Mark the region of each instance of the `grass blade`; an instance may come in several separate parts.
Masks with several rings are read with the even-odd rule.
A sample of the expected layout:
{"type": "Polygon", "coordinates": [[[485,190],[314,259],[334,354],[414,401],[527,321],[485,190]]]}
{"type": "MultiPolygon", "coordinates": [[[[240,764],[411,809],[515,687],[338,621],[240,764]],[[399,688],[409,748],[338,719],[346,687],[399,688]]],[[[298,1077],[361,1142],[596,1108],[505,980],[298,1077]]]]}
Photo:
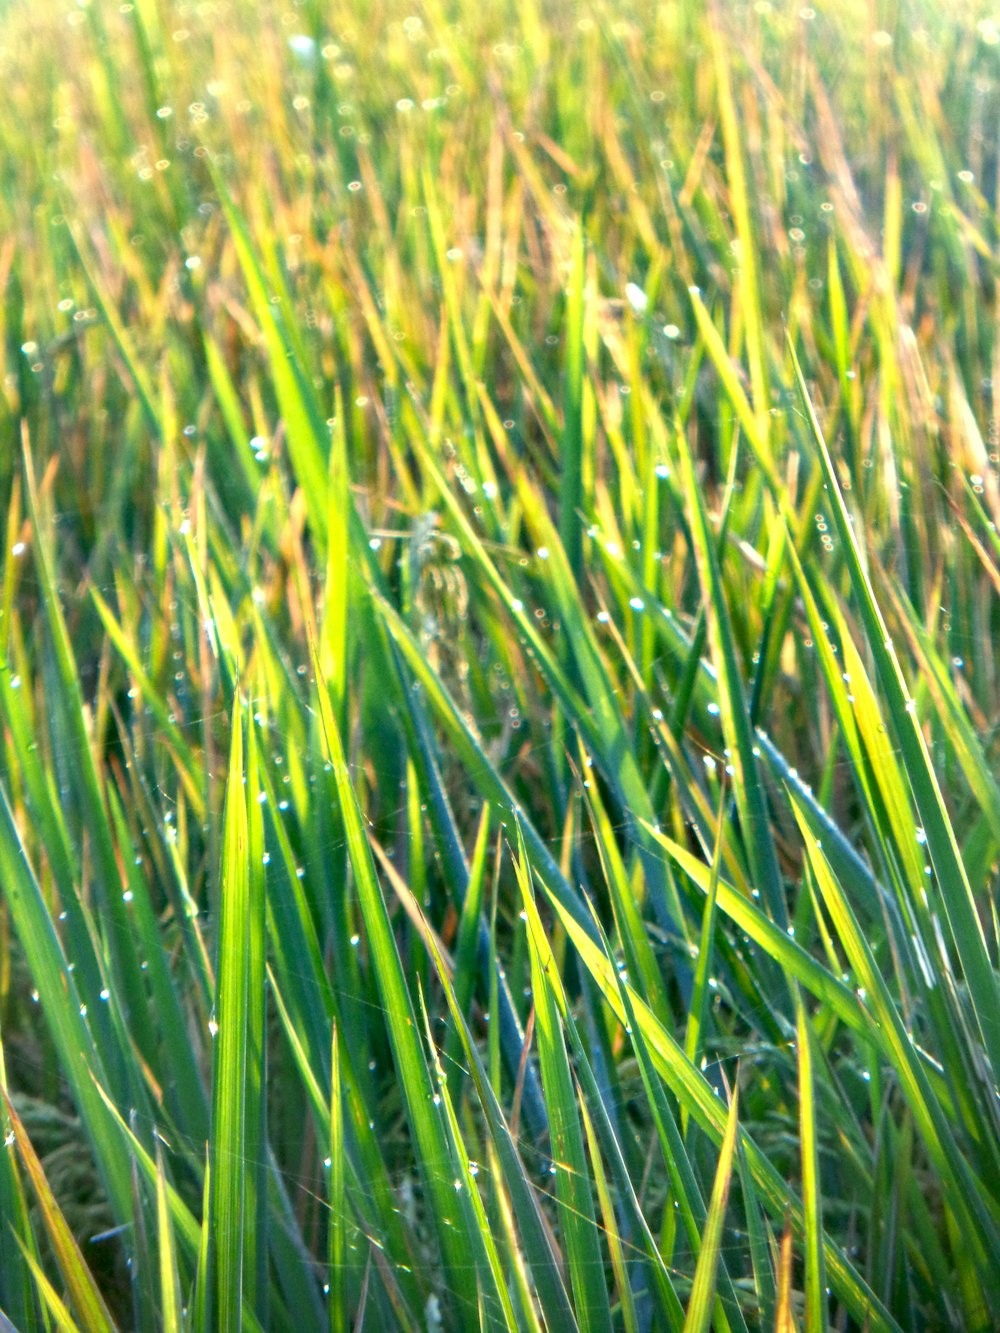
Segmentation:
{"type": "Polygon", "coordinates": [[[880,682],[888,700],[889,719],[904,762],[941,895],[941,899],[955,949],[962,962],[979,1030],[993,1070],[1000,1069],[1000,991],[953,829],[916,714],[916,708],[901,671],[895,649],[864,564],[857,536],[793,347],[789,346],[798,390],[823,471],[826,490],[880,682]]]}
{"type": "Polygon", "coordinates": [[[242,708],[237,700],[233,712],[228,774],[220,894],[220,927],[215,1032],[216,1053],[213,1065],[211,1160],[212,1194],[209,1214],[215,1239],[215,1279],[212,1298],[220,1326],[237,1330],[243,1326],[246,1106],[249,951],[247,932],[250,902],[249,838],[246,801],[242,708]]]}
{"type": "Polygon", "coordinates": [[[533,898],[522,854],[515,866],[526,914],[531,958],[532,986],[541,1068],[551,1128],[551,1156],[556,1179],[556,1191],[563,1214],[568,1262],[580,1329],[611,1329],[612,1325],[582,1131],[568,1059],[549,980],[557,965],[533,898]]]}
{"type": "MultiPolygon", "coordinates": [[[[115,1325],[76,1240],[53,1194],[41,1163],[7,1091],[3,1090],[4,1103],[17,1145],[18,1151],[34,1190],[44,1222],[64,1280],[70,1294],[79,1325],[87,1333],[112,1333],[115,1325]]],[[[33,1258],[26,1249],[25,1256],[33,1264],[33,1258]]]]}
{"type": "Polygon", "coordinates": [[[828,1324],[823,1233],[812,1048],[813,1034],[802,1000],[797,998],[797,1043],[799,1067],[800,1130],[802,1150],[803,1205],[805,1220],[805,1333],[827,1330],[828,1324]]]}
{"type": "Polygon", "coordinates": [[[685,1333],[705,1333],[711,1327],[722,1233],[737,1139],[738,1117],[738,1094],[734,1091],[720,1152],[714,1185],[710,1202],[684,1327],[685,1333]]]}

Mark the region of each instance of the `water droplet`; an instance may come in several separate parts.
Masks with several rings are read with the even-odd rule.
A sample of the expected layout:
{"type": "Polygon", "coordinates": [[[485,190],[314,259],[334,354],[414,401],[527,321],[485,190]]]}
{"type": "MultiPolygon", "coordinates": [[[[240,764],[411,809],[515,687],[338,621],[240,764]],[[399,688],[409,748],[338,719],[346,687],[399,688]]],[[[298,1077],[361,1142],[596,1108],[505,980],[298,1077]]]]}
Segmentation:
{"type": "Polygon", "coordinates": [[[312,37],[306,34],[294,34],[288,37],[288,46],[292,53],[303,60],[310,60],[315,57],[316,49],[316,42],[312,37]]]}
{"type": "Polygon", "coordinates": [[[643,289],[633,282],[629,282],[626,286],[625,291],[626,298],[633,309],[637,314],[644,314],[648,306],[648,299],[643,289]]]}

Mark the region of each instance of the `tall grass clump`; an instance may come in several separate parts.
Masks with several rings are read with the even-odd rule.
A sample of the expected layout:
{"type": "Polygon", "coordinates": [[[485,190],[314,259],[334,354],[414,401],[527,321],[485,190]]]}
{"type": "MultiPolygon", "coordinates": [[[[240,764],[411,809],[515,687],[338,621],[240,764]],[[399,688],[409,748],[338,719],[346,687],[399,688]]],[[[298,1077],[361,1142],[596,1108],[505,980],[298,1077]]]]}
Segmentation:
{"type": "Polygon", "coordinates": [[[0,515],[0,1323],[21,1330],[724,1330],[1000,1328],[1000,779],[1000,417],[998,154],[1000,24],[974,4],[901,3],[446,3],[10,0],[0,30],[0,515]]]}

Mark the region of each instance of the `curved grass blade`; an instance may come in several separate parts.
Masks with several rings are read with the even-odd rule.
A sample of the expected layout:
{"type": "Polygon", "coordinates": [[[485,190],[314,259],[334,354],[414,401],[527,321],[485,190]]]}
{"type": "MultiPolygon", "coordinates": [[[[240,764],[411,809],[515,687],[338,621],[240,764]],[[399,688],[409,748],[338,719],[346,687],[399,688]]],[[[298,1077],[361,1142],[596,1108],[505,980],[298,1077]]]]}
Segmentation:
{"type": "MultiPolygon", "coordinates": [[[[596,1119],[596,1127],[613,1172],[621,1206],[636,1239],[632,1242],[644,1255],[653,1285],[652,1296],[657,1308],[657,1317],[666,1327],[680,1329],[683,1321],[683,1308],[674,1288],[661,1244],[656,1241],[643,1210],[627,1164],[620,1131],[613,1122],[613,1112],[607,1101],[608,1092],[599,1085],[558,971],[549,970],[548,982],[563,1025],[572,1045],[577,1081],[583,1088],[590,1105],[589,1114],[596,1119]]],[[[680,1165],[681,1171],[687,1163],[679,1134],[675,1141],[678,1151],[668,1157],[668,1161],[680,1165]]],[[[685,1177],[682,1193],[688,1182],[685,1177]]]]}
{"type": "MultiPolygon", "coordinates": [[[[725,1131],[725,1115],[711,1086],[686,1058],[681,1048],[629,985],[620,978],[613,963],[550,894],[550,899],[580,956],[620,1022],[639,1027],[657,1073],[680,1103],[716,1142],[721,1142],[725,1131]],[[622,987],[627,992],[632,1019],[621,1001],[622,987]]],[[[829,1239],[825,1240],[826,1262],[831,1284],[855,1319],[868,1321],[871,1329],[899,1331],[895,1320],[841,1252],[829,1239]]],[[[773,1215],[783,1216],[787,1210],[799,1235],[803,1228],[802,1203],[791,1194],[781,1174],[745,1132],[741,1140],[756,1187],[773,1215]]]]}
{"type": "MultiPolygon", "coordinates": [[[[466,1199],[453,1189],[454,1165],[424,1055],[417,1037],[416,1018],[372,858],[328,694],[322,683],[318,692],[324,745],[331,761],[361,911],[366,927],[373,964],[409,1120],[414,1135],[418,1165],[426,1183],[455,1309],[467,1316],[478,1307],[477,1286],[484,1283],[488,1292],[492,1279],[466,1199]]],[[[318,658],[314,652],[314,665],[319,682],[323,682],[318,658]]]]}
{"type": "MultiPolygon", "coordinates": [[[[776,926],[755,904],[720,877],[716,876],[715,893],[718,908],[778,963],[786,974],[801,984],[852,1029],[870,1036],[868,1018],[856,995],[842,980],[834,976],[793,938],[776,926]]],[[[688,877],[707,898],[712,891],[713,870],[666,834],[656,831],[656,839],[688,877]]]]}
{"type": "Polygon", "coordinates": [[[616,1284],[616,1289],[621,1308],[621,1317],[625,1333],[639,1333],[638,1316],[617,1219],[615,1215],[614,1204],[601,1158],[600,1144],[584,1097],[578,1087],[578,1103],[600,1207],[603,1227],[616,1284]]]}
{"type": "Polygon", "coordinates": [[[303,369],[290,353],[290,333],[280,324],[270,299],[271,286],[255,249],[247,223],[235,204],[218,169],[209,157],[214,182],[234,243],[256,317],[263,331],[271,373],[286,429],[289,452],[295,474],[304,495],[313,531],[322,551],[326,547],[328,511],[327,507],[328,471],[324,445],[325,427],[303,369]]]}
{"type": "Polygon", "coordinates": [[[484,798],[518,817],[533,866],[542,868],[547,884],[565,903],[567,909],[588,933],[593,929],[589,916],[549,850],[545,841],[526,817],[522,808],[438,676],[426,659],[426,655],[402,619],[384,598],[373,592],[373,601],[414,676],[422,685],[429,704],[445,729],[472,782],[484,798]]]}
{"type": "Polygon", "coordinates": [[[709,641],[718,678],[718,703],[734,770],[733,788],[752,878],[762,895],[772,919],[784,929],[788,922],[785,895],[753,739],[752,728],[733,638],[731,622],[714,541],[711,534],[690,451],[683,433],[678,431],[677,440],[694,550],[704,602],[711,612],[708,618],[709,641]]]}
{"type": "Polygon", "coordinates": [[[737,1139],[738,1121],[738,1090],[734,1089],[720,1152],[714,1185],[703,1232],[693,1285],[684,1325],[684,1333],[709,1333],[715,1302],[716,1281],[721,1249],[722,1234],[737,1139]]]}
{"type": "Polygon", "coordinates": [[[157,1230],[159,1242],[160,1307],[164,1333],[182,1333],[183,1326],[181,1314],[182,1305],[180,1276],[162,1156],[158,1145],[157,1151],[156,1200],[157,1230]]]}
{"type": "MultiPolygon", "coordinates": [[[[1,1089],[4,1103],[22,1161],[33,1186],[47,1233],[72,1301],[76,1317],[85,1333],[114,1333],[114,1322],[101,1293],[53,1193],[40,1160],[6,1089],[1,1089]]],[[[26,1248],[24,1252],[30,1264],[35,1261],[26,1248]]]]}
{"type": "Polygon", "coordinates": [[[479,1301],[479,1326],[506,1330],[510,1333],[515,1333],[517,1324],[500,1257],[489,1223],[477,1183],[477,1175],[464,1144],[447,1075],[433,1041],[428,1013],[421,988],[420,997],[425,1034],[432,1060],[453,1153],[459,1172],[453,1183],[455,1189],[469,1199],[472,1213],[492,1272],[499,1308],[487,1311],[484,1304],[484,1292],[480,1288],[479,1301]]]}
{"type": "Polygon", "coordinates": [[[527,919],[536,1033],[551,1130],[551,1154],[562,1218],[562,1226],[580,1330],[610,1330],[612,1326],[595,1212],[576,1097],[556,1005],[550,989],[557,964],[533,899],[523,845],[514,866],[527,919]]]}
{"type": "Polygon", "coordinates": [[[102,1066],[85,1018],[85,1010],[40,887],[29,864],[4,787],[0,783],[0,882],[36,985],[59,1058],[98,1161],[108,1194],[117,1216],[125,1220],[131,1217],[133,1198],[127,1160],[121,1149],[121,1140],[101,1094],[102,1066]]]}
{"type": "Polygon", "coordinates": [[[510,1194],[513,1211],[521,1237],[524,1258],[534,1280],[538,1299],[548,1327],[573,1329],[575,1321],[556,1255],[532,1185],[528,1180],[514,1140],[495,1093],[494,1087],[457,1000],[444,960],[437,950],[433,935],[428,933],[427,942],[452,1020],[460,1036],[464,1055],[484,1114],[504,1184],[510,1194]]]}
{"type": "Polygon", "coordinates": [[[994,1309],[1000,1308],[1000,1284],[996,1278],[1000,1261],[1000,1237],[990,1207],[968,1163],[961,1155],[940,1104],[936,1097],[865,937],[844,894],[805,819],[800,817],[799,824],[812,871],[824,902],[857,977],[867,996],[875,1023],[884,1034],[895,1069],[929,1153],[935,1163],[951,1208],[961,1223],[964,1241],[978,1265],[983,1294],[994,1309]]]}
{"type": "MultiPolygon", "coordinates": [[[[673,1108],[660,1079],[642,1026],[632,1002],[632,989],[620,971],[613,974],[626,1032],[637,1055],[645,1091],[670,1179],[671,1189],[692,1253],[700,1254],[707,1221],[707,1212],[701,1188],[685,1145],[685,1140],[677,1124],[673,1108]]],[[[721,1257],[712,1270],[716,1275],[721,1269],[725,1301],[720,1299],[713,1305],[718,1333],[729,1333],[732,1320],[738,1330],[746,1328],[728,1272],[725,1259],[721,1257]]],[[[681,1098],[681,1117],[686,1125],[690,1115],[689,1109],[681,1098]]],[[[602,943],[605,957],[610,957],[609,941],[602,931],[602,943]]],[[[676,1226],[676,1220],[669,1215],[662,1229],[676,1226]]],[[[675,1313],[668,1305],[668,1314],[675,1313]]]]}
{"type": "MultiPolygon", "coordinates": [[[[54,568],[40,520],[41,510],[30,451],[25,443],[23,458],[29,512],[35,534],[34,561],[53,649],[52,655],[59,684],[58,693],[53,701],[56,718],[65,729],[65,742],[72,758],[78,814],[88,830],[94,866],[93,881],[101,911],[99,924],[103,934],[107,963],[128,1028],[145,1059],[155,1067],[155,1030],[140,965],[131,944],[132,932],[122,892],[122,877],[87,722],[80,676],[55,579],[54,568]]],[[[127,1090],[122,1085],[126,1077],[120,1052],[104,1048],[105,1065],[113,1091],[124,1099],[127,1090]]],[[[141,1099],[142,1092],[133,1077],[126,1095],[141,1099]]]]}
{"type": "Polygon", "coordinates": [[[990,960],[981,924],[955,836],[916,713],[916,706],[904,679],[895,650],[864,563],[856,531],[845,502],[829,450],[815,414],[793,344],[788,345],[800,397],[824,475],[825,487],[878,676],[888,702],[889,721],[897,742],[919,815],[955,950],[962,963],[978,1028],[992,1069],[991,1081],[995,1084],[1000,1068],[1000,985],[990,960]]]}
{"type": "MultiPolygon", "coordinates": [[[[74,1318],[47,1275],[35,1255],[31,1253],[24,1241],[18,1238],[24,1259],[32,1276],[44,1308],[56,1328],[62,1333],[79,1333],[80,1325],[74,1318]]],[[[0,1316],[3,1320],[4,1333],[23,1333],[6,1320],[6,1316],[0,1316]]]]}

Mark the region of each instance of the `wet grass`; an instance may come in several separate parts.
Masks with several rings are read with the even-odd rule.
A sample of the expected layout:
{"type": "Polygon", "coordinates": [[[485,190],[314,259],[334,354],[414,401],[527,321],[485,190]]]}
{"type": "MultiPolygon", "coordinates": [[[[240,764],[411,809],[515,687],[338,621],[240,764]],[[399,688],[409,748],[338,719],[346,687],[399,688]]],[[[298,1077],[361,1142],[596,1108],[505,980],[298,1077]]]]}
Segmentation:
{"type": "Polygon", "coordinates": [[[939,1329],[1000,1325],[998,602],[997,211],[1000,29],[975,7],[644,4],[242,4],[10,5],[0,39],[0,514],[0,1060],[7,1150],[0,1154],[0,1309],[17,1329],[939,1329]]]}

